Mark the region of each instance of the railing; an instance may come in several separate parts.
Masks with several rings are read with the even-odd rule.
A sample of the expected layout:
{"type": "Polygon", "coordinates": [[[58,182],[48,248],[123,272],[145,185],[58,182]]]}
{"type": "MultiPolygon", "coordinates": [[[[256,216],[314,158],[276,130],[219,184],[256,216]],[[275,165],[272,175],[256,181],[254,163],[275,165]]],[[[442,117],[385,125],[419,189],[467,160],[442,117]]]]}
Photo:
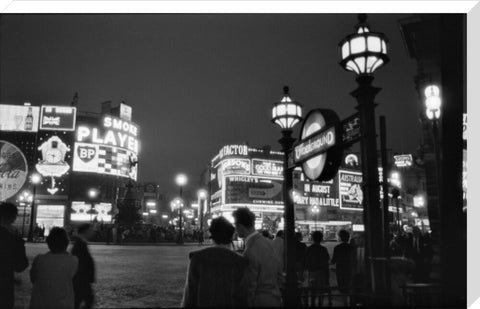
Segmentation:
{"type": "Polygon", "coordinates": [[[367,294],[350,292],[346,293],[340,293],[338,287],[333,286],[331,287],[316,288],[308,287],[300,287],[299,290],[300,300],[302,307],[307,308],[330,307],[360,307],[367,306],[369,297],[367,294]]]}

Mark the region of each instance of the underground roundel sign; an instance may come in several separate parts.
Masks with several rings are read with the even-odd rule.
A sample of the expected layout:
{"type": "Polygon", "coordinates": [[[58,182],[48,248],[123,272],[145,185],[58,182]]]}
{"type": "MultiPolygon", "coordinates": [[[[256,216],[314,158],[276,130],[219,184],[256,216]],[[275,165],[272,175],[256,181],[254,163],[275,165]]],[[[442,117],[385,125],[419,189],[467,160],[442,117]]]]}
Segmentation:
{"type": "Polygon", "coordinates": [[[342,153],[340,123],[338,116],[334,111],[327,109],[314,109],[307,114],[302,124],[299,141],[295,146],[293,150],[293,157],[295,164],[299,165],[301,164],[304,174],[311,180],[323,181],[332,179],[337,173],[341,163],[342,153]]]}

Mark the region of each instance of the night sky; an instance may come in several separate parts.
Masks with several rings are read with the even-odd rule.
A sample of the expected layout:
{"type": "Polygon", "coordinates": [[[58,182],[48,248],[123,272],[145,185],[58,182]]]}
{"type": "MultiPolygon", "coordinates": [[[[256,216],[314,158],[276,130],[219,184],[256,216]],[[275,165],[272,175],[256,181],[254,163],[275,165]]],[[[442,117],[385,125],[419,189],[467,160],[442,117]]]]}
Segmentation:
{"type": "MultiPolygon", "coordinates": [[[[6,104],[20,104],[28,100],[34,104],[69,104],[75,92],[79,93],[79,110],[100,112],[100,103],[110,99],[115,106],[122,100],[133,107],[133,120],[140,125],[141,146],[138,181],[157,181],[163,192],[173,194],[175,173],[184,172],[191,178],[187,189],[196,190],[201,172],[223,145],[248,142],[250,146],[271,145],[278,150],[279,128],[270,122],[271,109],[274,102],[281,98],[283,85],[290,85],[292,98],[304,104],[304,113],[313,108],[332,108],[343,118],[355,112],[356,101],[348,94],[357,87],[354,74],[343,70],[338,64],[340,56],[338,42],[353,31],[357,20],[356,14],[321,14],[181,15],[177,14],[163,15],[59,15],[1,15],[0,66],[0,102],[6,104]]],[[[414,152],[421,140],[418,116],[422,109],[414,88],[415,62],[409,58],[401,36],[398,20],[409,15],[368,15],[372,31],[384,32],[389,37],[388,52],[392,61],[376,73],[374,85],[384,88],[377,97],[377,115],[386,115],[388,147],[398,152],[414,152]]]]}

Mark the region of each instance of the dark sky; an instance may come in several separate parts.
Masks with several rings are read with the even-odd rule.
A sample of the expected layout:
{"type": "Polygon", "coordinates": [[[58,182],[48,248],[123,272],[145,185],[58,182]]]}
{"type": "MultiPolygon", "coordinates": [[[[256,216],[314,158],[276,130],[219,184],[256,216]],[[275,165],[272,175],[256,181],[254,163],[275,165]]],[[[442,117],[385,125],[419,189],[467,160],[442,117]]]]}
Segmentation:
{"type": "MultiPolygon", "coordinates": [[[[355,112],[356,101],[348,94],[356,88],[355,75],[339,67],[339,41],[354,30],[357,19],[355,14],[188,15],[171,14],[167,15],[1,15],[1,62],[0,103],[69,104],[74,93],[79,91],[79,110],[100,111],[100,102],[111,100],[116,105],[122,100],[133,106],[133,119],[141,126],[140,181],[157,181],[164,192],[171,193],[174,188],[174,174],[185,171],[190,178],[190,190],[196,189],[201,171],[223,145],[248,141],[251,146],[271,145],[278,150],[279,128],[270,122],[272,103],[280,99],[283,85],[290,85],[292,97],[303,104],[305,113],[312,108],[332,108],[343,118],[355,112]]],[[[388,52],[392,61],[376,73],[374,85],[384,88],[377,97],[377,115],[387,116],[388,146],[399,152],[413,152],[421,141],[418,114],[421,109],[414,87],[415,63],[408,56],[402,40],[398,20],[408,15],[369,14],[370,29],[383,32],[389,37],[388,52]]]]}

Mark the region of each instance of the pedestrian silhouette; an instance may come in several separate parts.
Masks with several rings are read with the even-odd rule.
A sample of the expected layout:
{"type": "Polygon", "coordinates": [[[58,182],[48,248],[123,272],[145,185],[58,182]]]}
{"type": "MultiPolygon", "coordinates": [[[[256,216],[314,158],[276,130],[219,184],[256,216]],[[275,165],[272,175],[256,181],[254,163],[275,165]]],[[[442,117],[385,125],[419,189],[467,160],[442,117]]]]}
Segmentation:
{"type": "Polygon", "coordinates": [[[65,308],[63,309],[74,308],[74,301],[73,278],[78,268],[78,259],[66,251],[69,244],[69,239],[66,231],[63,228],[53,227],[46,239],[48,245],[49,253],[37,255],[34,260],[30,272],[30,278],[33,285],[31,301],[30,302],[30,308],[34,309],[65,308]]]}
{"type": "Polygon", "coordinates": [[[215,246],[196,251],[189,253],[190,260],[187,273],[187,278],[182,303],[182,307],[245,307],[247,304],[246,291],[246,283],[244,279],[245,271],[248,263],[246,259],[239,254],[230,249],[235,228],[230,222],[223,217],[219,217],[212,220],[209,230],[215,246]]]}
{"type": "Polygon", "coordinates": [[[334,247],[333,256],[331,262],[332,264],[336,264],[336,272],[337,284],[339,289],[341,293],[349,293],[355,262],[355,252],[354,247],[349,243],[350,234],[345,230],[340,230],[338,233],[339,240],[342,242],[340,244],[334,247]]]}
{"type": "Polygon", "coordinates": [[[93,259],[88,248],[88,240],[92,238],[94,234],[94,231],[91,225],[87,223],[88,224],[83,224],[78,227],[77,237],[72,249],[71,253],[78,258],[78,270],[73,279],[74,292],[75,296],[75,309],[80,308],[81,304],[85,302],[85,308],[92,308],[94,300],[93,290],[91,285],[95,280],[95,267],[93,259]]]}
{"type": "Polygon", "coordinates": [[[323,233],[320,231],[314,231],[312,234],[313,244],[307,248],[305,256],[305,268],[307,272],[307,276],[310,286],[316,288],[325,288],[329,286],[329,263],[330,257],[327,248],[321,245],[321,243],[323,240],[323,233]]]}
{"type": "Polygon", "coordinates": [[[236,229],[239,236],[245,240],[245,249],[243,256],[247,258],[249,264],[246,271],[247,291],[248,292],[247,301],[249,307],[281,307],[281,295],[279,286],[282,276],[280,261],[276,256],[272,241],[264,237],[256,231],[254,226],[255,220],[255,214],[246,207],[236,209],[233,213],[236,229]]]}
{"type": "Polygon", "coordinates": [[[0,203],[0,302],[1,308],[9,309],[14,307],[14,272],[21,272],[28,267],[28,261],[25,250],[25,244],[23,240],[12,232],[12,224],[16,219],[18,211],[16,205],[9,203],[0,203]]]}

